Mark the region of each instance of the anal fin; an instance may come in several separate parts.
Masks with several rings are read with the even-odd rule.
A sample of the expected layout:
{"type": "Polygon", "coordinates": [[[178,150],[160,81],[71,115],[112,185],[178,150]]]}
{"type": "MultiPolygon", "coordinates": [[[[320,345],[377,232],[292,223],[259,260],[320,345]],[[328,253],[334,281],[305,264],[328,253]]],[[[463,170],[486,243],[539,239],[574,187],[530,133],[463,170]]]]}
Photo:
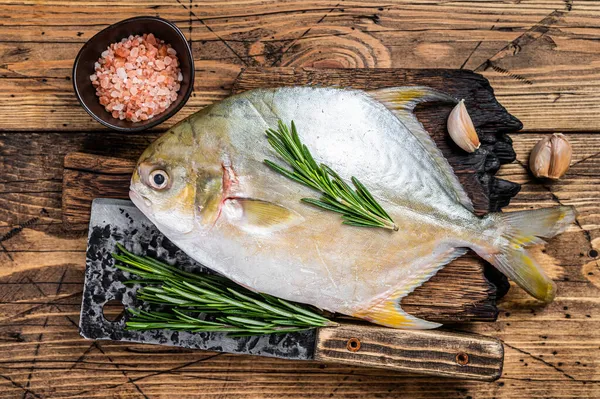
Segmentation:
{"type": "Polygon", "coordinates": [[[394,328],[411,329],[433,329],[443,326],[441,324],[424,320],[410,315],[400,308],[400,301],[404,295],[393,293],[393,294],[378,302],[372,306],[362,311],[359,311],[351,316],[360,318],[376,324],[394,328]]]}
{"type": "Polygon", "coordinates": [[[379,296],[372,301],[365,307],[352,314],[353,317],[361,318],[376,324],[382,325],[394,328],[411,329],[431,329],[440,327],[441,324],[424,320],[410,315],[403,310],[400,305],[402,298],[406,296],[432,277],[436,273],[448,263],[467,252],[466,248],[451,248],[440,253],[432,260],[428,266],[420,268],[409,274],[405,280],[400,282],[396,287],[379,296]]]}

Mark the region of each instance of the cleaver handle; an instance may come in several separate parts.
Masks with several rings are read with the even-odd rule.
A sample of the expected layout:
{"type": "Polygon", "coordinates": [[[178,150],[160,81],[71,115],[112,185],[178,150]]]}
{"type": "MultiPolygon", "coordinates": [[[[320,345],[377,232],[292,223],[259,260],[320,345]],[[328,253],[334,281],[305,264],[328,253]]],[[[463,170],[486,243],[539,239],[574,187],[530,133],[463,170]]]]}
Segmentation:
{"type": "Polygon", "coordinates": [[[318,328],[314,357],[315,361],[346,364],[356,366],[370,367],[447,377],[488,381],[493,381],[499,378],[502,372],[504,351],[502,343],[497,339],[474,334],[457,333],[433,330],[401,330],[375,326],[351,325],[344,324],[334,327],[318,328]]]}

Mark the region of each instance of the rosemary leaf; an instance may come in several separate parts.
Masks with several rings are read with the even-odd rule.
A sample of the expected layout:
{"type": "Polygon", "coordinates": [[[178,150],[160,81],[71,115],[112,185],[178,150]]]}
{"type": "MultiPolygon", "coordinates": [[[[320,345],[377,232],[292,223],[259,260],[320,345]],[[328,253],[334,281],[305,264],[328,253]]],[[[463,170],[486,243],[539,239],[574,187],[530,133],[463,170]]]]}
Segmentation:
{"type": "Polygon", "coordinates": [[[378,227],[390,230],[397,231],[398,227],[388,214],[374,198],[364,185],[354,177],[351,178],[354,189],[341,178],[336,172],[326,165],[317,163],[307,147],[301,141],[293,120],[289,128],[279,119],[277,130],[271,129],[266,130],[267,141],[275,151],[293,170],[290,171],[265,158],[264,163],[274,171],[292,180],[300,183],[322,193],[321,199],[302,198],[301,201],[320,208],[342,214],[343,224],[361,227],[378,227]]]}

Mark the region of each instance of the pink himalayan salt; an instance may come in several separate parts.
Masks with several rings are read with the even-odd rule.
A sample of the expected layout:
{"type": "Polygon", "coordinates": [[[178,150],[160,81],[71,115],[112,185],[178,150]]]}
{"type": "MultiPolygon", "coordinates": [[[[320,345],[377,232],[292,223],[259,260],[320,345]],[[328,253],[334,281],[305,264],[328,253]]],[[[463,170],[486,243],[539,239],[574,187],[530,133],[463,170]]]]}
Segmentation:
{"type": "Polygon", "coordinates": [[[90,78],[100,102],[114,118],[135,122],[147,120],[166,110],[177,97],[183,77],[180,70],[176,50],[151,34],[130,36],[110,45],[101,55],[100,59],[95,64],[95,73],[90,78]]]}

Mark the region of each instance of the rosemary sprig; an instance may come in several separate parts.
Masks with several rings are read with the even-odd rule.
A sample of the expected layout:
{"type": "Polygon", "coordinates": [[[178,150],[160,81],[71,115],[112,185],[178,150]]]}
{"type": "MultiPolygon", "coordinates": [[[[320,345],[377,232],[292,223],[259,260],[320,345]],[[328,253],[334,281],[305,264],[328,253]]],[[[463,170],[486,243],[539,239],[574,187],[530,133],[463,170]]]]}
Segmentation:
{"type": "Polygon", "coordinates": [[[277,130],[271,129],[266,130],[268,142],[284,161],[292,167],[292,172],[265,158],[264,162],[275,171],[290,179],[305,185],[322,193],[321,199],[303,198],[303,202],[331,211],[340,213],[344,224],[362,227],[377,227],[397,231],[398,227],[387,213],[377,202],[364,185],[354,177],[350,178],[355,188],[353,189],[334,171],[323,163],[318,166],[307,147],[300,140],[294,122],[291,122],[291,131],[280,119],[277,130]]]}
{"type": "Polygon", "coordinates": [[[127,309],[131,316],[126,323],[126,328],[130,330],[144,330],[167,329],[192,332],[225,332],[235,335],[256,335],[274,333],[286,333],[318,327],[331,326],[336,324],[304,305],[296,304],[265,294],[258,294],[240,286],[221,276],[205,274],[189,273],[149,257],[138,256],[128,251],[122,245],[117,244],[120,254],[112,254],[118,269],[137,275],[141,280],[129,280],[124,284],[141,284],[142,288],[137,291],[136,298],[150,304],[166,305],[167,311],[147,311],[139,309],[127,309]]]}

